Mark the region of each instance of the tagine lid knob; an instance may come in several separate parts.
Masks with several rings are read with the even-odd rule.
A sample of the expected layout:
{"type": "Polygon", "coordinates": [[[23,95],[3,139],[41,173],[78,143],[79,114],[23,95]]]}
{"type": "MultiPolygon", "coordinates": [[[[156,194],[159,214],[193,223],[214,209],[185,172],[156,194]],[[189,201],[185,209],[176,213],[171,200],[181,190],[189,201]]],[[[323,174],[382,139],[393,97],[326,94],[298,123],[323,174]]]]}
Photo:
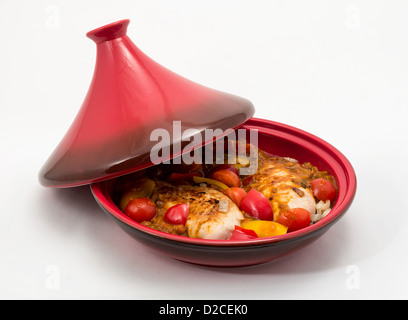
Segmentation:
{"type": "Polygon", "coordinates": [[[130,39],[126,34],[130,20],[124,19],[90,31],[86,35],[96,43],[96,61],[93,77],[86,96],[79,111],[65,135],[39,172],[39,180],[42,185],[48,187],[70,187],[84,185],[124,175],[155,165],[151,156],[152,152],[160,143],[164,150],[170,150],[169,154],[160,155],[162,162],[210,142],[205,139],[204,131],[212,130],[218,134],[217,139],[231,129],[235,129],[252,117],[255,111],[251,102],[246,99],[197,84],[165,68],[144,54],[130,39]],[[181,133],[188,131],[189,139],[173,134],[175,129],[174,123],[181,133]],[[190,148],[171,148],[176,143],[190,148]],[[168,144],[163,137],[159,135],[168,132],[168,144]]]}

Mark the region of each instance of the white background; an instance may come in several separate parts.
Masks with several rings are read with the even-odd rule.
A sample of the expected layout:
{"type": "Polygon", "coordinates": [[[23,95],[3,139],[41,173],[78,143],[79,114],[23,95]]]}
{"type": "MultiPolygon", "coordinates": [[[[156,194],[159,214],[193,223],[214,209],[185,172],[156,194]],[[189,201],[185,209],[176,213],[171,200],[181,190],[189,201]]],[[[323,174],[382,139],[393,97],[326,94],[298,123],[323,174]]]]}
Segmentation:
{"type": "Polygon", "coordinates": [[[0,299],[335,299],[408,299],[408,237],[407,154],[408,130],[406,125],[408,113],[408,1],[326,1],[197,0],[93,1],[2,1],[0,5],[0,159],[2,174],[0,180],[1,213],[0,226],[0,299]],[[95,59],[95,44],[85,36],[86,31],[123,18],[131,19],[127,35],[149,56],[170,69],[199,83],[251,99],[256,108],[256,116],[289,124],[311,132],[331,143],[346,155],[355,168],[358,180],[358,191],[354,202],[347,214],[320,239],[301,251],[280,260],[249,268],[221,269],[189,265],[152,252],[132,239],[98,208],[88,187],[60,190],[42,188],[37,181],[38,171],[65,133],[80,108],[91,80],[95,59]]]}

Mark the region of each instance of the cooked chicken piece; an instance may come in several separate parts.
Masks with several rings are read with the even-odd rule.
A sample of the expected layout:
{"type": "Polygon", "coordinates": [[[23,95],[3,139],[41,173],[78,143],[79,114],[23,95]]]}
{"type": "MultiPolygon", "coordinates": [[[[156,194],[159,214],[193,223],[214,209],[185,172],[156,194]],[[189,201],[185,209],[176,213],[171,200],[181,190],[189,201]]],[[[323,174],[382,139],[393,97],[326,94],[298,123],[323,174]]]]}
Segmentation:
{"type": "Polygon", "coordinates": [[[160,181],[156,181],[156,186],[150,198],[156,203],[157,210],[156,215],[150,222],[143,222],[145,225],[165,232],[188,236],[193,238],[212,239],[224,240],[229,238],[234,230],[235,225],[239,225],[244,218],[242,213],[236,205],[225,195],[221,192],[209,187],[185,185],[175,186],[166,182],[160,181]],[[189,213],[185,227],[182,225],[173,225],[164,221],[164,214],[172,206],[181,203],[189,204],[189,213]]]}
{"type": "Polygon", "coordinates": [[[312,217],[315,213],[316,209],[316,203],[313,195],[309,187],[309,181],[318,177],[329,178],[325,172],[321,172],[315,167],[308,163],[300,164],[295,159],[270,156],[259,150],[258,169],[247,189],[254,188],[264,194],[270,200],[274,213],[274,220],[276,220],[281,212],[296,208],[302,208],[308,210],[312,217]]]}
{"type": "Polygon", "coordinates": [[[282,210],[282,209],[286,209],[283,204],[287,204],[287,209],[302,208],[307,210],[312,216],[315,212],[315,208],[316,204],[312,193],[310,189],[306,189],[301,187],[297,188],[293,186],[294,184],[288,181],[285,185],[284,183],[278,185],[276,188],[282,190],[275,196],[271,202],[273,207],[274,213],[274,219],[276,219],[282,210]],[[293,188],[298,189],[294,192],[293,188]]]}

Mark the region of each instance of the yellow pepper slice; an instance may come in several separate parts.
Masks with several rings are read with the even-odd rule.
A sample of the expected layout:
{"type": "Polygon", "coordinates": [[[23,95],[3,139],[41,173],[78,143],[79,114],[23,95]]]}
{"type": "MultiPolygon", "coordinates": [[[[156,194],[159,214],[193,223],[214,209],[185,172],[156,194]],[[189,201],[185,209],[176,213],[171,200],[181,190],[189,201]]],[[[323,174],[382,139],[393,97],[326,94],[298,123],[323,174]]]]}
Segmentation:
{"type": "Polygon", "coordinates": [[[155,186],[155,182],[153,180],[149,179],[141,179],[136,182],[134,187],[133,187],[122,195],[119,206],[120,206],[120,209],[124,212],[126,207],[131,199],[137,198],[148,197],[151,195],[155,186]]]}
{"type": "Polygon", "coordinates": [[[229,188],[228,186],[221,182],[217,180],[213,179],[196,176],[194,176],[193,179],[194,183],[198,183],[197,184],[201,183],[205,183],[216,186],[220,188],[224,191],[229,188]]]}
{"type": "Polygon", "coordinates": [[[245,221],[241,223],[241,227],[247,229],[253,230],[260,238],[266,237],[270,237],[285,234],[287,233],[287,227],[279,223],[272,221],[258,220],[254,220],[252,221],[245,221]]]}

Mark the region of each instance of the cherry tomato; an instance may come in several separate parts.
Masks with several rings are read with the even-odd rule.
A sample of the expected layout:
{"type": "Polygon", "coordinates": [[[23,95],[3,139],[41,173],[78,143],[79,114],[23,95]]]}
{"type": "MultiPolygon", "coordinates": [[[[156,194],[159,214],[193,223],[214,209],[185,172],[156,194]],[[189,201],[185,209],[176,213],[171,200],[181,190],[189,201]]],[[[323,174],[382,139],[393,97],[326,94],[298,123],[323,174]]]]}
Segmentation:
{"type": "Polygon", "coordinates": [[[239,176],[238,168],[237,170],[233,165],[227,164],[222,164],[217,166],[211,171],[210,176],[211,179],[212,177],[212,176],[216,171],[225,170],[230,171],[234,173],[238,176],[239,176]]]}
{"type": "Polygon", "coordinates": [[[164,216],[165,221],[171,224],[176,224],[174,225],[180,224],[185,225],[186,223],[189,212],[189,205],[187,204],[178,204],[169,208],[166,212],[164,216]]]}
{"type": "Polygon", "coordinates": [[[311,217],[309,211],[305,209],[301,208],[294,208],[280,214],[277,219],[276,221],[279,223],[284,225],[288,227],[288,232],[294,231],[297,230],[304,228],[310,225],[311,221],[311,217]]]}
{"type": "Polygon", "coordinates": [[[247,195],[247,192],[243,189],[238,187],[234,187],[232,188],[228,188],[225,192],[225,193],[239,208],[243,198],[247,195]]]}
{"type": "Polygon", "coordinates": [[[229,187],[239,187],[240,185],[240,181],[239,176],[235,173],[231,171],[227,170],[218,170],[212,174],[212,179],[217,180],[223,183],[229,187]]]}
{"type": "Polygon", "coordinates": [[[333,203],[336,197],[336,190],[334,186],[331,182],[327,180],[322,178],[320,178],[310,181],[310,183],[311,189],[315,197],[320,200],[325,201],[330,200],[331,203],[333,203]]]}
{"type": "Polygon", "coordinates": [[[272,207],[270,203],[266,197],[260,192],[252,188],[245,197],[241,201],[240,209],[244,211],[253,217],[262,220],[273,220],[274,217],[272,207]]]}
{"type": "Polygon", "coordinates": [[[258,238],[258,237],[255,231],[247,229],[245,229],[239,226],[235,226],[235,229],[231,236],[229,240],[247,240],[254,239],[258,238]]]}
{"type": "Polygon", "coordinates": [[[124,212],[126,207],[131,199],[136,198],[148,197],[152,194],[153,190],[155,187],[155,183],[153,180],[149,179],[141,179],[134,182],[133,181],[133,186],[126,192],[121,197],[119,205],[121,210],[124,212]]]}
{"type": "Polygon", "coordinates": [[[134,198],[129,201],[129,202],[125,209],[125,214],[137,222],[149,221],[150,220],[155,216],[156,212],[156,206],[154,202],[150,199],[148,198],[134,198]]]}

